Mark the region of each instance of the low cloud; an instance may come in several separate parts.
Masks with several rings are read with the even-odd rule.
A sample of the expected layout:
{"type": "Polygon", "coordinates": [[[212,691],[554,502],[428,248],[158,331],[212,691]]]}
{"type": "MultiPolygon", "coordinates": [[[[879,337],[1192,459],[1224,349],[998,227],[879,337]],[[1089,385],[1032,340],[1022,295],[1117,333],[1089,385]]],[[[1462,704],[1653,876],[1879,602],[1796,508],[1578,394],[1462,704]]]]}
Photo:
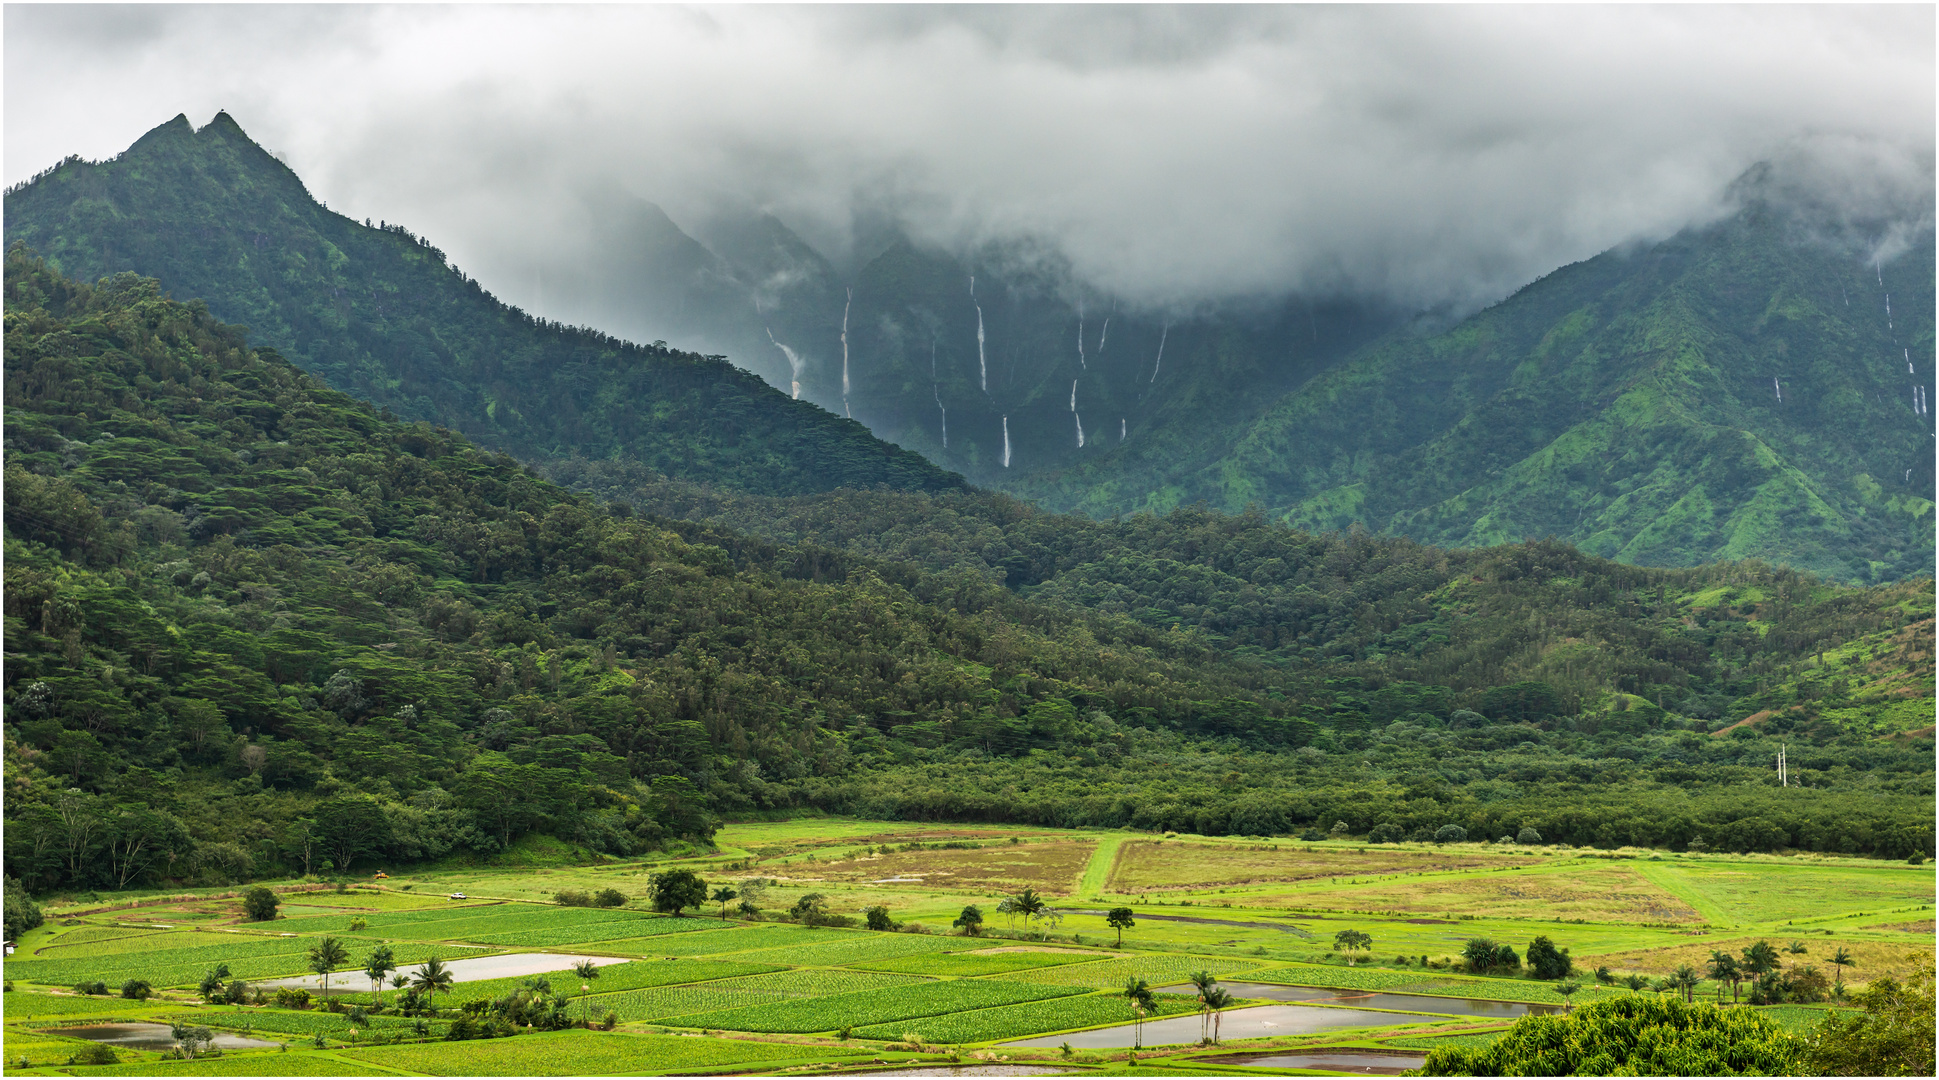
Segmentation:
{"type": "Polygon", "coordinates": [[[596,263],[602,232],[584,213],[595,193],[633,192],[692,224],[729,205],[770,209],[842,266],[884,221],[953,249],[1027,236],[1057,248],[1081,280],[1138,304],[1175,305],[1289,290],[1379,295],[1410,306],[1483,304],[1561,264],[1725,212],[1731,182],[1757,161],[1776,161],[1799,196],[1880,241],[1931,213],[1934,121],[1932,7],[1843,7],[863,7],[8,7],[6,11],[6,180],[16,182],[70,153],[105,157],[179,111],[201,124],[219,107],[288,159],[321,198],[348,214],[406,222],[507,298],[548,310],[567,298],[537,298],[539,264],[596,263]]]}

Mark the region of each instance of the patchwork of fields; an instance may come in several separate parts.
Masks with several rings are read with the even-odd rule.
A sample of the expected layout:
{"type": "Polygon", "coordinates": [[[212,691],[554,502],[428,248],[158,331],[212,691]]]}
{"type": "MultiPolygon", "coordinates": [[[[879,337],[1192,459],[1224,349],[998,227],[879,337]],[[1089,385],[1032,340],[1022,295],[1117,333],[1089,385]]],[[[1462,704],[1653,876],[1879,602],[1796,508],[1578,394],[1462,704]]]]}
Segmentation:
{"type": "MultiPolygon", "coordinates": [[[[1769,940],[1789,964],[1825,966],[1842,949],[1847,983],[1932,967],[1932,869],[1832,859],[1606,856],[1544,850],[1130,838],[1036,830],[929,830],[864,821],[731,826],[720,834],[724,856],[692,863],[713,884],[753,884],[765,910],[784,909],[812,891],[838,916],[885,904],[902,932],[642,911],[542,904],[540,889],[642,888],[651,866],[532,872],[460,871],[337,891],[293,892],[274,923],[246,923],[234,897],[192,896],[58,910],[5,963],[6,1072],[119,1075],[543,1075],[781,1071],[810,1063],[947,1062],[973,1052],[1023,1061],[1042,1054],[1077,1072],[1103,1068],[1110,1055],[1024,1050],[996,1043],[1090,1029],[1122,1030],[1128,1046],[1141,1015],[1126,985],[1151,989],[1142,1020],[1198,1012],[1187,979],[1201,972],[1218,981],[1357,990],[1377,997],[1295,1004],[1320,1016],[1335,1003],[1383,1008],[1379,994],[1552,1005],[1636,992],[1595,982],[1595,968],[1652,978],[1769,940]],[[276,1043],[275,1050],[234,1049],[190,1062],[165,1061],[154,1049],[118,1047],[118,1065],[68,1064],[93,1043],[63,1032],[99,1024],[188,1022],[276,1043]],[[202,1004],[194,988],[217,964],[247,982],[308,973],[312,947],[328,936],[347,952],[333,975],[343,1009],[202,1004]],[[501,955],[539,974],[468,978],[431,995],[435,1016],[403,1016],[404,993],[373,989],[361,966],[380,947],[399,964],[501,955]],[[1582,987],[1569,999],[1550,981],[1462,973],[1456,960],[1469,937],[1485,936],[1522,951],[1538,934],[1572,950],[1582,987]],[[611,1020],[617,1030],[569,1030],[467,1039],[465,1024],[517,1000],[553,1001],[570,1022],[611,1020]],[[1350,928],[1374,939],[1353,967],[1331,947],[1350,928]],[[1030,887],[1048,901],[1047,918],[1010,910],[1002,901],[1030,887]],[[944,932],[972,904],[982,910],[984,937],[944,932]],[[150,982],[160,995],[145,1001],[113,996],[127,979],[150,982]],[[582,956],[618,958],[587,978],[569,970],[582,956]],[[74,985],[102,981],[111,996],[79,996],[74,985]],[[1130,925],[1107,925],[1112,907],[1128,911],[1130,925]]],[[[1509,1021],[1394,1013],[1392,1048],[1425,1046],[1424,1025],[1455,1023],[1456,1040],[1488,1039],[1509,1021]]],[[[1246,1040],[1245,1046],[1386,1045],[1379,1031],[1329,1037],[1320,1033],[1246,1040]]],[[[1787,1005],[1772,1016],[1792,1028],[1816,1022],[1824,1007],[1787,1005]]]]}

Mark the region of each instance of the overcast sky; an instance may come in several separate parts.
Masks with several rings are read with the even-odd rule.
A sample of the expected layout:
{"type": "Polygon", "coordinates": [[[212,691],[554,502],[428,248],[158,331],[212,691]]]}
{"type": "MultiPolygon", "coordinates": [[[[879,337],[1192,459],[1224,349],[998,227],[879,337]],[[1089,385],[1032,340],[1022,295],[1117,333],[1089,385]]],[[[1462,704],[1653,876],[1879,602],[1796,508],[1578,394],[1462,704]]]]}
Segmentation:
{"type": "Polygon", "coordinates": [[[953,246],[1026,233],[1060,243],[1080,275],[1135,302],[1175,303],[1289,288],[1374,291],[1408,303],[1474,305],[1627,239],[1657,236],[1718,213],[1724,186],[1757,159],[1807,154],[1826,196],[1931,212],[1934,120],[1933,6],[1728,7],[866,8],[111,6],[7,5],[5,16],[5,179],[12,184],[72,153],[106,157],[179,112],[199,126],[224,107],[261,143],[279,151],[335,210],[407,224],[511,301],[530,303],[530,286],[509,268],[598,239],[566,224],[581,193],[619,185],[692,222],[720,199],[767,207],[840,262],[857,208],[893,214],[920,238],[953,246]]]}

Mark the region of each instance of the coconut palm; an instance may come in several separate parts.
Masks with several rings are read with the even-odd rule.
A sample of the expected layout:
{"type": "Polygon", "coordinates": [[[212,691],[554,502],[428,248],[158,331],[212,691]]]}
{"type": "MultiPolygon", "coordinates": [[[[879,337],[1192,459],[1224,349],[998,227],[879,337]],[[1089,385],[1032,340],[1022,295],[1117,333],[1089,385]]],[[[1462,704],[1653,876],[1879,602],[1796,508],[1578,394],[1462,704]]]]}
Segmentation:
{"type": "Polygon", "coordinates": [[[371,981],[374,994],[380,992],[387,975],[397,967],[393,952],[389,946],[378,946],[367,956],[364,972],[371,981]]]}
{"type": "Polygon", "coordinates": [[[1623,980],[1623,984],[1635,994],[1648,987],[1649,982],[1643,975],[1632,973],[1623,980]]]}
{"type": "MultiPolygon", "coordinates": [[[[590,982],[598,977],[599,971],[597,962],[591,959],[585,959],[571,968],[572,972],[582,980],[582,1009],[587,1027],[590,1028],[589,1007],[586,999],[590,990],[590,982]]],[[[734,898],[730,895],[727,899],[734,898]]]]}
{"type": "Polygon", "coordinates": [[[423,994],[450,993],[454,980],[454,975],[446,964],[438,957],[432,955],[418,970],[412,978],[412,987],[423,994]]]}
{"type": "Polygon", "coordinates": [[[1842,988],[1842,969],[1846,966],[1858,966],[1858,962],[1846,948],[1839,947],[1830,959],[1830,963],[1837,969],[1837,984],[1842,988]]]}
{"type": "Polygon", "coordinates": [[[1566,981],[1557,984],[1554,988],[1557,993],[1564,997],[1565,1007],[1565,1014],[1572,1010],[1572,995],[1582,989],[1582,984],[1572,981],[1566,981]]]}
{"type": "Polygon", "coordinates": [[[1741,972],[1735,958],[1720,950],[1712,950],[1708,967],[1708,976],[1717,982],[1719,1002],[1721,1001],[1724,985],[1727,981],[1731,988],[1734,1002],[1738,985],[1741,979],[1741,972]]]}
{"type": "Polygon", "coordinates": [[[1210,971],[1200,970],[1189,975],[1188,980],[1197,990],[1201,1008],[1201,1035],[1203,1040],[1209,1028],[1210,1016],[1206,1003],[1206,996],[1216,984],[1216,977],[1210,971]]]}
{"type": "Polygon", "coordinates": [[[1693,989],[1701,980],[1701,975],[1694,967],[1686,963],[1678,967],[1671,975],[1671,984],[1682,991],[1686,1002],[1691,1002],[1693,998],[1693,989]]]}
{"type": "Polygon", "coordinates": [[[1222,1019],[1222,1010],[1229,1006],[1234,999],[1231,993],[1222,987],[1215,986],[1206,992],[1204,998],[1205,1007],[1210,1010],[1213,1021],[1213,1031],[1212,1038],[1214,1045],[1219,1042],[1222,1019]]]}
{"type": "Polygon", "coordinates": [[[721,919],[725,922],[728,903],[739,897],[739,893],[734,887],[724,885],[714,889],[710,898],[721,905],[721,919]]]}
{"type": "Polygon", "coordinates": [[[1134,1022],[1134,1050],[1142,1049],[1142,1028],[1145,1016],[1155,1007],[1155,1001],[1151,990],[1146,980],[1139,978],[1128,978],[1122,995],[1132,1004],[1136,1018],[1134,1022]]]}
{"type": "Polygon", "coordinates": [[[325,936],[317,941],[308,952],[308,970],[321,976],[323,993],[327,996],[329,975],[335,969],[344,965],[348,960],[347,950],[337,938],[325,936]]]}

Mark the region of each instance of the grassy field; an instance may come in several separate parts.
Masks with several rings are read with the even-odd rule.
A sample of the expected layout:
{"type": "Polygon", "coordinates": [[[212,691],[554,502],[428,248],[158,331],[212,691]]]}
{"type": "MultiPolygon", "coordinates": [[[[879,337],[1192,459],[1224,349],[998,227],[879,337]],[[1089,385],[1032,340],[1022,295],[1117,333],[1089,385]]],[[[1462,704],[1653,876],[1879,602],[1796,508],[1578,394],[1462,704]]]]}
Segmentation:
{"type": "MultiPolygon", "coordinates": [[[[1062,1061],[1055,1051],[989,1046],[1003,1040],[1128,1023],[1127,978],[1171,988],[1201,969],[1227,980],[1543,1003],[1562,1001],[1548,981],[1466,976],[1452,960],[1478,935],[1523,951],[1538,934],[1569,950],[1587,984],[1574,1002],[1630,991],[1594,985],[1595,966],[1651,977],[1768,939],[1788,966],[1828,966],[1839,947],[1856,957],[1846,982],[1901,975],[1933,965],[1934,869],[1840,858],[1584,851],[1542,847],[1304,842],[817,819],[727,825],[716,850],[680,860],[714,884],[767,879],[760,907],[777,913],[813,891],[839,916],[884,904],[906,932],[875,932],[699,914],[676,918],[641,910],[569,908],[545,902],[560,890],[612,888],[637,899],[667,856],[592,866],[435,867],[348,889],[291,891],[274,923],[246,924],[233,895],[94,896],[48,907],[49,923],[25,935],[4,970],[17,989],[4,997],[6,1072],[121,1075],[534,1075],[753,1072],[902,1060],[941,1065],[973,1053],[1017,1063],[1062,1061]],[[353,969],[380,942],[402,961],[514,951],[556,953],[553,972],[455,984],[420,1037],[413,1020],[377,1012],[354,1024],[345,1012],[200,1005],[191,988],[217,962],[246,980],[304,971],[310,946],[327,933],[347,944],[353,969]],[[235,1052],[184,1063],[123,1051],[120,1066],[80,1068],[63,1064],[83,1043],[43,1033],[78,1021],[158,1021],[181,1017],[290,1044],[287,1050],[235,1052]],[[453,1042],[441,1039],[464,1003],[477,1008],[538,987],[568,996],[567,1016],[617,1020],[616,1032],[575,1030],[453,1042]],[[77,981],[151,980],[163,993],[149,1002],[71,994],[77,981]],[[1027,886],[1048,898],[1056,917],[1040,921],[1000,913],[999,900],[1027,886]],[[639,958],[605,966],[586,990],[567,970],[581,954],[639,958]],[[1372,935],[1371,953],[1349,968],[1332,943],[1346,929],[1372,935]],[[983,938],[947,932],[967,904],[984,910],[983,938]],[[1112,907],[1130,907],[1135,923],[1120,934],[1104,917],[1112,907]],[[892,1053],[912,1037],[931,1049],[892,1053]]],[[[1239,1049],[1422,1045],[1421,1020],[1398,1013],[1391,1029],[1246,1041],[1239,1049]]],[[[354,1004],[378,1009],[395,1002],[352,969],[338,975],[354,1004]]],[[[1491,1040],[1508,1021],[1473,1020],[1436,1039],[1491,1040]]],[[[1184,1073],[1205,1069],[1173,1050],[1140,1064],[1140,1071],[1184,1073]]],[[[1777,1006],[1771,1015],[1796,1031],[1818,1022],[1823,1007],[1777,1006]]],[[[1193,1011],[1192,997],[1160,994],[1160,1014],[1193,1011]]],[[[1079,1055],[1076,1066],[1102,1067],[1110,1058],[1079,1055]]]]}

